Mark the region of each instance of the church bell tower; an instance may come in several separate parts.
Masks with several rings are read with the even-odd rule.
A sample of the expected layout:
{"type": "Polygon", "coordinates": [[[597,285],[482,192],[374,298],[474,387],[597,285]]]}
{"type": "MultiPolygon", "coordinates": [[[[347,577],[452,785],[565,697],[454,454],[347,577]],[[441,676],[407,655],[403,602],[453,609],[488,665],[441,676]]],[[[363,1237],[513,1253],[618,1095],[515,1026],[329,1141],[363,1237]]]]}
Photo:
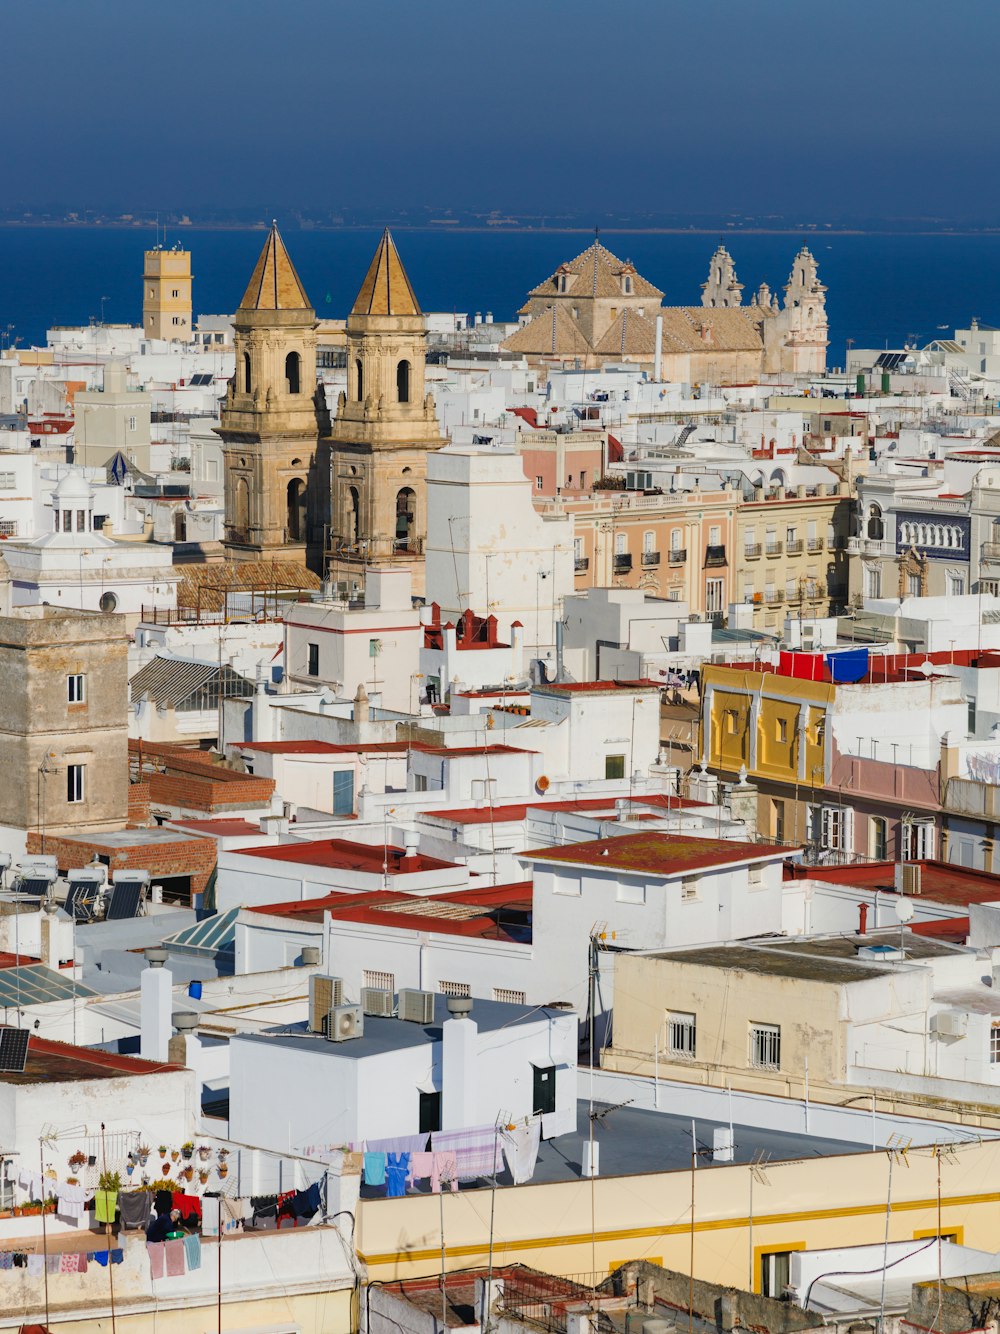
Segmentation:
{"type": "Polygon", "coordinates": [[[347,321],[347,391],[341,393],[329,443],[331,456],[331,536],[327,559],[327,577],[354,590],[363,586],[366,565],[403,565],[411,570],[413,594],[423,594],[426,527],[426,454],[443,446],[431,394],[425,393],[426,324],[389,231],[385,230],[347,321]]]}
{"type": "Polygon", "coordinates": [[[309,540],[316,540],[309,523],[317,510],[316,454],[319,428],[316,389],[316,317],[275,224],[270,231],[234,319],[235,373],[224,401],[218,433],[222,437],[225,475],[225,542],[229,556],[236,559],[280,558],[305,561],[309,540]]]}

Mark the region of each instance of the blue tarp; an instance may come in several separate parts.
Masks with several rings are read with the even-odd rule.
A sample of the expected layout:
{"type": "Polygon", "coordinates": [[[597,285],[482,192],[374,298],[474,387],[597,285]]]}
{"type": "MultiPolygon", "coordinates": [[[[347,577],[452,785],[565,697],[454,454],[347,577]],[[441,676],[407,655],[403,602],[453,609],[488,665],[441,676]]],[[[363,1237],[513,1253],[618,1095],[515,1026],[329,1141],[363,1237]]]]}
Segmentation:
{"type": "Polygon", "coordinates": [[[866,676],[869,670],[869,651],[866,647],[826,655],[826,663],[832,683],[854,683],[866,676]]]}

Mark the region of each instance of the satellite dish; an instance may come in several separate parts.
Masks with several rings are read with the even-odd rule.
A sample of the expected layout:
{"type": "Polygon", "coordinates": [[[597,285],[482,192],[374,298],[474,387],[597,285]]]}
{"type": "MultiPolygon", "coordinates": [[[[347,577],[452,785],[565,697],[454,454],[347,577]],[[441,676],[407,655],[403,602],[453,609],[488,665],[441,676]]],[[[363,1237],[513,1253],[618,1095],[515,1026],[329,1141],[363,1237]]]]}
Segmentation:
{"type": "Polygon", "coordinates": [[[934,665],[927,659],[922,663],[921,663],[918,669],[925,677],[930,677],[934,672],[934,665]]]}
{"type": "Polygon", "coordinates": [[[913,918],[915,910],[912,901],[905,897],[899,897],[896,902],[895,906],[895,910],[897,917],[901,924],[909,921],[913,918]]]}

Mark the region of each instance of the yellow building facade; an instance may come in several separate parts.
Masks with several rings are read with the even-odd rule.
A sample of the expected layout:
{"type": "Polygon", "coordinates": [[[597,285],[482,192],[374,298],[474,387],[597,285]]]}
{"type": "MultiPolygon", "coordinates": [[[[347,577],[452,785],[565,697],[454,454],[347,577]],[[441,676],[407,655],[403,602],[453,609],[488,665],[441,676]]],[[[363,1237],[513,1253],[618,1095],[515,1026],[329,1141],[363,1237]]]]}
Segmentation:
{"type": "Polygon", "coordinates": [[[192,337],[192,290],[191,251],[176,249],[166,250],[158,247],[144,254],[143,293],[143,331],[146,338],[155,339],[190,341],[192,337]]]}

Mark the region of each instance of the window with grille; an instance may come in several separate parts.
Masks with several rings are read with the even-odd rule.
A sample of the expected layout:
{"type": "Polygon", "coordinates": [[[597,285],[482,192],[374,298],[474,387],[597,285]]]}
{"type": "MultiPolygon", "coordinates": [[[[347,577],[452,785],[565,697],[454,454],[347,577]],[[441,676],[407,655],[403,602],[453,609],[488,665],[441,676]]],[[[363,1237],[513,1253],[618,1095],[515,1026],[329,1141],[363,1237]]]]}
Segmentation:
{"type": "Polygon", "coordinates": [[[0,536],[7,537],[16,537],[18,534],[18,522],[15,520],[0,520],[0,536]]]}
{"type": "Polygon", "coordinates": [[[85,693],[84,674],[80,673],[74,673],[67,676],[67,699],[69,704],[76,704],[85,702],[85,693]]]}
{"type": "Polygon", "coordinates": [[[697,877],[690,877],[682,880],[681,895],[681,901],[697,901],[699,897],[699,882],[697,877]]]}
{"type": "Polygon", "coordinates": [[[692,1013],[667,1011],[667,1037],[668,1049],[671,1055],[692,1059],[696,1053],[696,1016],[692,1013]]]}
{"type": "Polygon", "coordinates": [[[933,858],[935,854],[935,830],[933,822],[922,820],[911,821],[902,825],[903,843],[903,861],[919,861],[933,858]]]}
{"type": "Polygon", "coordinates": [[[438,987],[439,993],[445,996],[449,996],[459,998],[471,998],[471,984],[459,982],[441,980],[438,987]]]}
{"type": "Polygon", "coordinates": [[[394,974],[386,971],[364,969],[363,974],[363,980],[362,985],[366,988],[372,988],[391,992],[395,992],[394,974]]]}
{"type": "Polygon", "coordinates": [[[493,988],[493,1000],[500,1002],[521,1005],[525,1005],[525,991],[506,988],[493,988]]]}
{"type": "Polygon", "coordinates": [[[0,472],[0,489],[7,490],[16,488],[16,474],[13,472],[0,472]]]}
{"type": "Polygon", "coordinates": [[[1000,1023],[994,1023],[991,1028],[990,1033],[990,1039],[989,1058],[991,1064],[1000,1064],[1000,1023]]]}
{"type": "Polygon", "coordinates": [[[752,1023],[750,1027],[750,1064],[753,1068],[777,1070],[780,1066],[780,1027],[775,1025],[752,1023]]]}
{"type": "Polygon", "coordinates": [[[706,583],[706,598],[705,602],[707,614],[712,615],[721,614],[724,604],[723,579],[708,579],[706,583]]]}
{"type": "Polygon", "coordinates": [[[85,783],[84,766],[80,764],[72,764],[67,766],[67,802],[75,804],[84,802],[85,783]]]}

